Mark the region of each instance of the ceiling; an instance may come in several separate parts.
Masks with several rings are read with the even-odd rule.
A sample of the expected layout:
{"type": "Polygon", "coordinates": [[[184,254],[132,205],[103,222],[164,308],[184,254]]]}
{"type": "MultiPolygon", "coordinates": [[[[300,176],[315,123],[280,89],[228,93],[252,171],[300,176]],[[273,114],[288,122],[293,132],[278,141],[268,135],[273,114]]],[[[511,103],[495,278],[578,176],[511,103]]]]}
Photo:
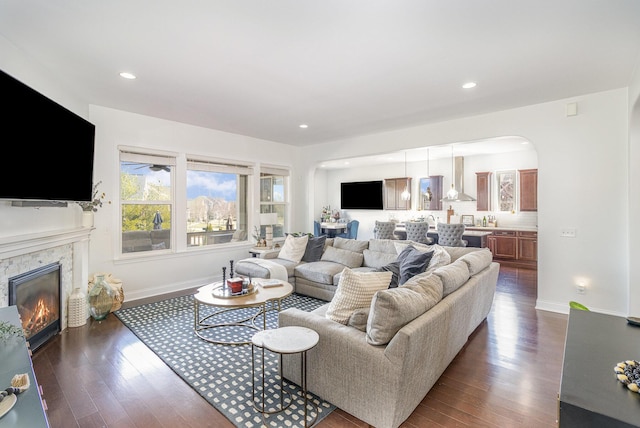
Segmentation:
{"type": "Polygon", "coordinates": [[[65,88],[88,103],[298,146],[308,145],[479,114],[628,86],[640,52],[640,0],[490,0],[476,1],[432,0],[325,0],[321,1],[279,0],[178,0],[82,0],[0,0],[0,35],[65,88]],[[136,80],[124,80],[118,74],[124,70],[138,75],[136,80]],[[462,89],[463,82],[478,82],[474,89],[462,89]]]}

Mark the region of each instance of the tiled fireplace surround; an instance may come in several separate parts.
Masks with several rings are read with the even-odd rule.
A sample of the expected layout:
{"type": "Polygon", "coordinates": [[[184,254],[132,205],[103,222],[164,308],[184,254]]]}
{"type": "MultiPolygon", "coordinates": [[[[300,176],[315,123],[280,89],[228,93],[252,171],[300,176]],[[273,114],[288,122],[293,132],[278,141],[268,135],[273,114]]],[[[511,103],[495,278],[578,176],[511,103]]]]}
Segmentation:
{"type": "Polygon", "coordinates": [[[13,277],[56,262],[61,263],[61,300],[60,305],[61,321],[61,330],[66,329],[68,324],[68,315],[67,306],[68,298],[75,287],[80,287],[85,292],[88,281],[88,251],[91,228],[79,228],[66,230],[42,232],[32,234],[0,238],[0,307],[8,307],[9,289],[9,279],[13,277]]]}

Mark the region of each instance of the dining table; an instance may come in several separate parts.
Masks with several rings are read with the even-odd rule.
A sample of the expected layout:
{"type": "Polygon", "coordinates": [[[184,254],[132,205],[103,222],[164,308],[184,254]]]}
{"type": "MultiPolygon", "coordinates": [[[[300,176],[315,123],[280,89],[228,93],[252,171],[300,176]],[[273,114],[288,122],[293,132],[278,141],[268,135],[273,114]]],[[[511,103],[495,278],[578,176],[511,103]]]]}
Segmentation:
{"type": "Polygon", "coordinates": [[[347,225],[346,223],[336,222],[321,222],[321,231],[325,234],[330,238],[332,238],[339,234],[346,232],[347,225]]]}

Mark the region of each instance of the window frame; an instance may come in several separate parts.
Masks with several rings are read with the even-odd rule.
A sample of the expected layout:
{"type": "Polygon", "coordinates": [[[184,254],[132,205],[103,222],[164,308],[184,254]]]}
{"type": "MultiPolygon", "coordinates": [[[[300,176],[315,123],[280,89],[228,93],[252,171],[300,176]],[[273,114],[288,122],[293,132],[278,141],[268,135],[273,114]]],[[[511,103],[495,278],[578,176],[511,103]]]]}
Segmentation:
{"type": "MultiPolygon", "coordinates": [[[[258,210],[260,214],[274,213],[278,214],[278,223],[275,223],[281,228],[281,232],[275,232],[280,228],[274,228],[274,242],[284,241],[286,235],[285,231],[287,230],[289,222],[290,196],[290,179],[291,173],[289,168],[273,165],[261,165],[260,169],[260,173],[258,178],[260,183],[258,196],[259,206],[258,210]],[[282,183],[283,191],[282,201],[274,201],[273,198],[275,186],[272,179],[271,185],[267,190],[262,181],[272,177],[282,178],[282,183]],[[263,192],[268,192],[271,196],[270,200],[266,200],[263,196],[263,192]],[[282,218],[279,217],[281,212],[282,218]],[[281,207],[279,211],[277,207],[281,207]]],[[[258,216],[257,223],[261,231],[263,229],[258,216]]]]}
{"type": "Polygon", "coordinates": [[[117,252],[120,258],[148,257],[154,255],[173,253],[176,251],[175,229],[176,185],[176,175],[177,153],[136,147],[119,146],[118,151],[118,229],[119,231],[117,240],[118,244],[117,252]],[[168,205],[169,209],[171,225],[169,235],[169,248],[154,250],[155,249],[126,252],[123,247],[123,234],[127,231],[123,230],[124,222],[124,208],[128,205],[168,205]],[[123,162],[128,162],[144,164],[165,165],[170,167],[169,176],[169,183],[170,189],[168,193],[168,199],[151,200],[141,199],[123,199],[122,176],[123,172],[122,165],[123,162]]]}
{"type": "Polygon", "coordinates": [[[186,156],[185,177],[185,193],[184,201],[185,205],[184,224],[187,235],[185,241],[185,245],[188,250],[195,250],[205,248],[215,248],[239,242],[242,243],[248,243],[251,235],[250,230],[251,218],[250,199],[252,177],[254,173],[254,166],[252,163],[222,158],[204,156],[200,155],[189,154],[186,156]],[[189,171],[198,171],[225,174],[235,174],[237,177],[237,204],[236,208],[237,218],[239,222],[237,227],[245,227],[246,236],[238,242],[222,242],[200,245],[192,245],[189,238],[188,223],[189,219],[187,215],[188,207],[188,203],[187,194],[188,188],[187,184],[189,171]],[[243,202],[239,202],[242,197],[243,202]]]}

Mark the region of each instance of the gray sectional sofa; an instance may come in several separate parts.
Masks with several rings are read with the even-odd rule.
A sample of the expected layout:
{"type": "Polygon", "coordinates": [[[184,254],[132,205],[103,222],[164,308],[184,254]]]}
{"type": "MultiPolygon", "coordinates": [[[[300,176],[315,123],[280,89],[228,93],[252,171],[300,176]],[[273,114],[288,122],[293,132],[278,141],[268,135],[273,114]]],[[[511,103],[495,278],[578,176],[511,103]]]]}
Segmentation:
{"type": "MultiPolygon", "coordinates": [[[[301,326],[313,329],[321,336],[318,345],[307,353],[307,386],[309,390],[348,413],[377,428],[395,428],[408,418],[465,344],[471,334],[486,318],[492,307],[500,264],[490,261],[486,264],[486,256],[474,258],[464,254],[475,252],[490,253],[487,249],[444,247],[451,255],[451,264],[417,275],[402,286],[377,293],[369,308],[354,312],[346,326],[326,317],[330,302],[309,313],[292,307],[279,313],[279,326],[301,326]],[[438,288],[438,283],[442,284],[442,299],[416,318],[404,323],[416,313],[410,299],[418,293],[404,294],[405,288],[413,286],[418,289],[422,281],[438,288]],[[372,346],[370,336],[374,330],[389,329],[386,336],[391,338],[387,344],[372,346]]],[[[300,358],[294,355],[283,356],[283,377],[300,384],[300,358]]]]}
{"type": "MultiPolygon", "coordinates": [[[[331,301],[346,266],[354,272],[375,272],[395,261],[402,247],[411,244],[417,247],[421,245],[410,241],[375,239],[364,241],[342,242],[337,239],[326,243],[321,261],[293,263],[273,258],[273,262],[287,264],[287,272],[296,292],[330,301],[312,312],[291,308],[279,313],[279,326],[303,326],[315,330],[320,336],[319,344],[307,353],[307,389],[376,428],[395,428],[408,418],[465,344],[471,334],[486,318],[492,306],[500,265],[494,262],[489,249],[433,246],[436,250],[427,270],[412,277],[399,287],[377,291],[368,307],[354,309],[345,324],[332,320],[329,313],[339,296],[331,301]],[[344,264],[340,263],[339,254],[348,256],[344,264]],[[359,266],[350,267],[358,260],[362,260],[359,266]],[[343,251],[361,253],[361,257],[343,251]],[[342,251],[330,250],[331,245],[342,251]]],[[[301,362],[299,355],[284,355],[283,360],[283,377],[300,385],[301,362]]],[[[249,264],[253,276],[261,276],[255,265],[249,264]]]]}

